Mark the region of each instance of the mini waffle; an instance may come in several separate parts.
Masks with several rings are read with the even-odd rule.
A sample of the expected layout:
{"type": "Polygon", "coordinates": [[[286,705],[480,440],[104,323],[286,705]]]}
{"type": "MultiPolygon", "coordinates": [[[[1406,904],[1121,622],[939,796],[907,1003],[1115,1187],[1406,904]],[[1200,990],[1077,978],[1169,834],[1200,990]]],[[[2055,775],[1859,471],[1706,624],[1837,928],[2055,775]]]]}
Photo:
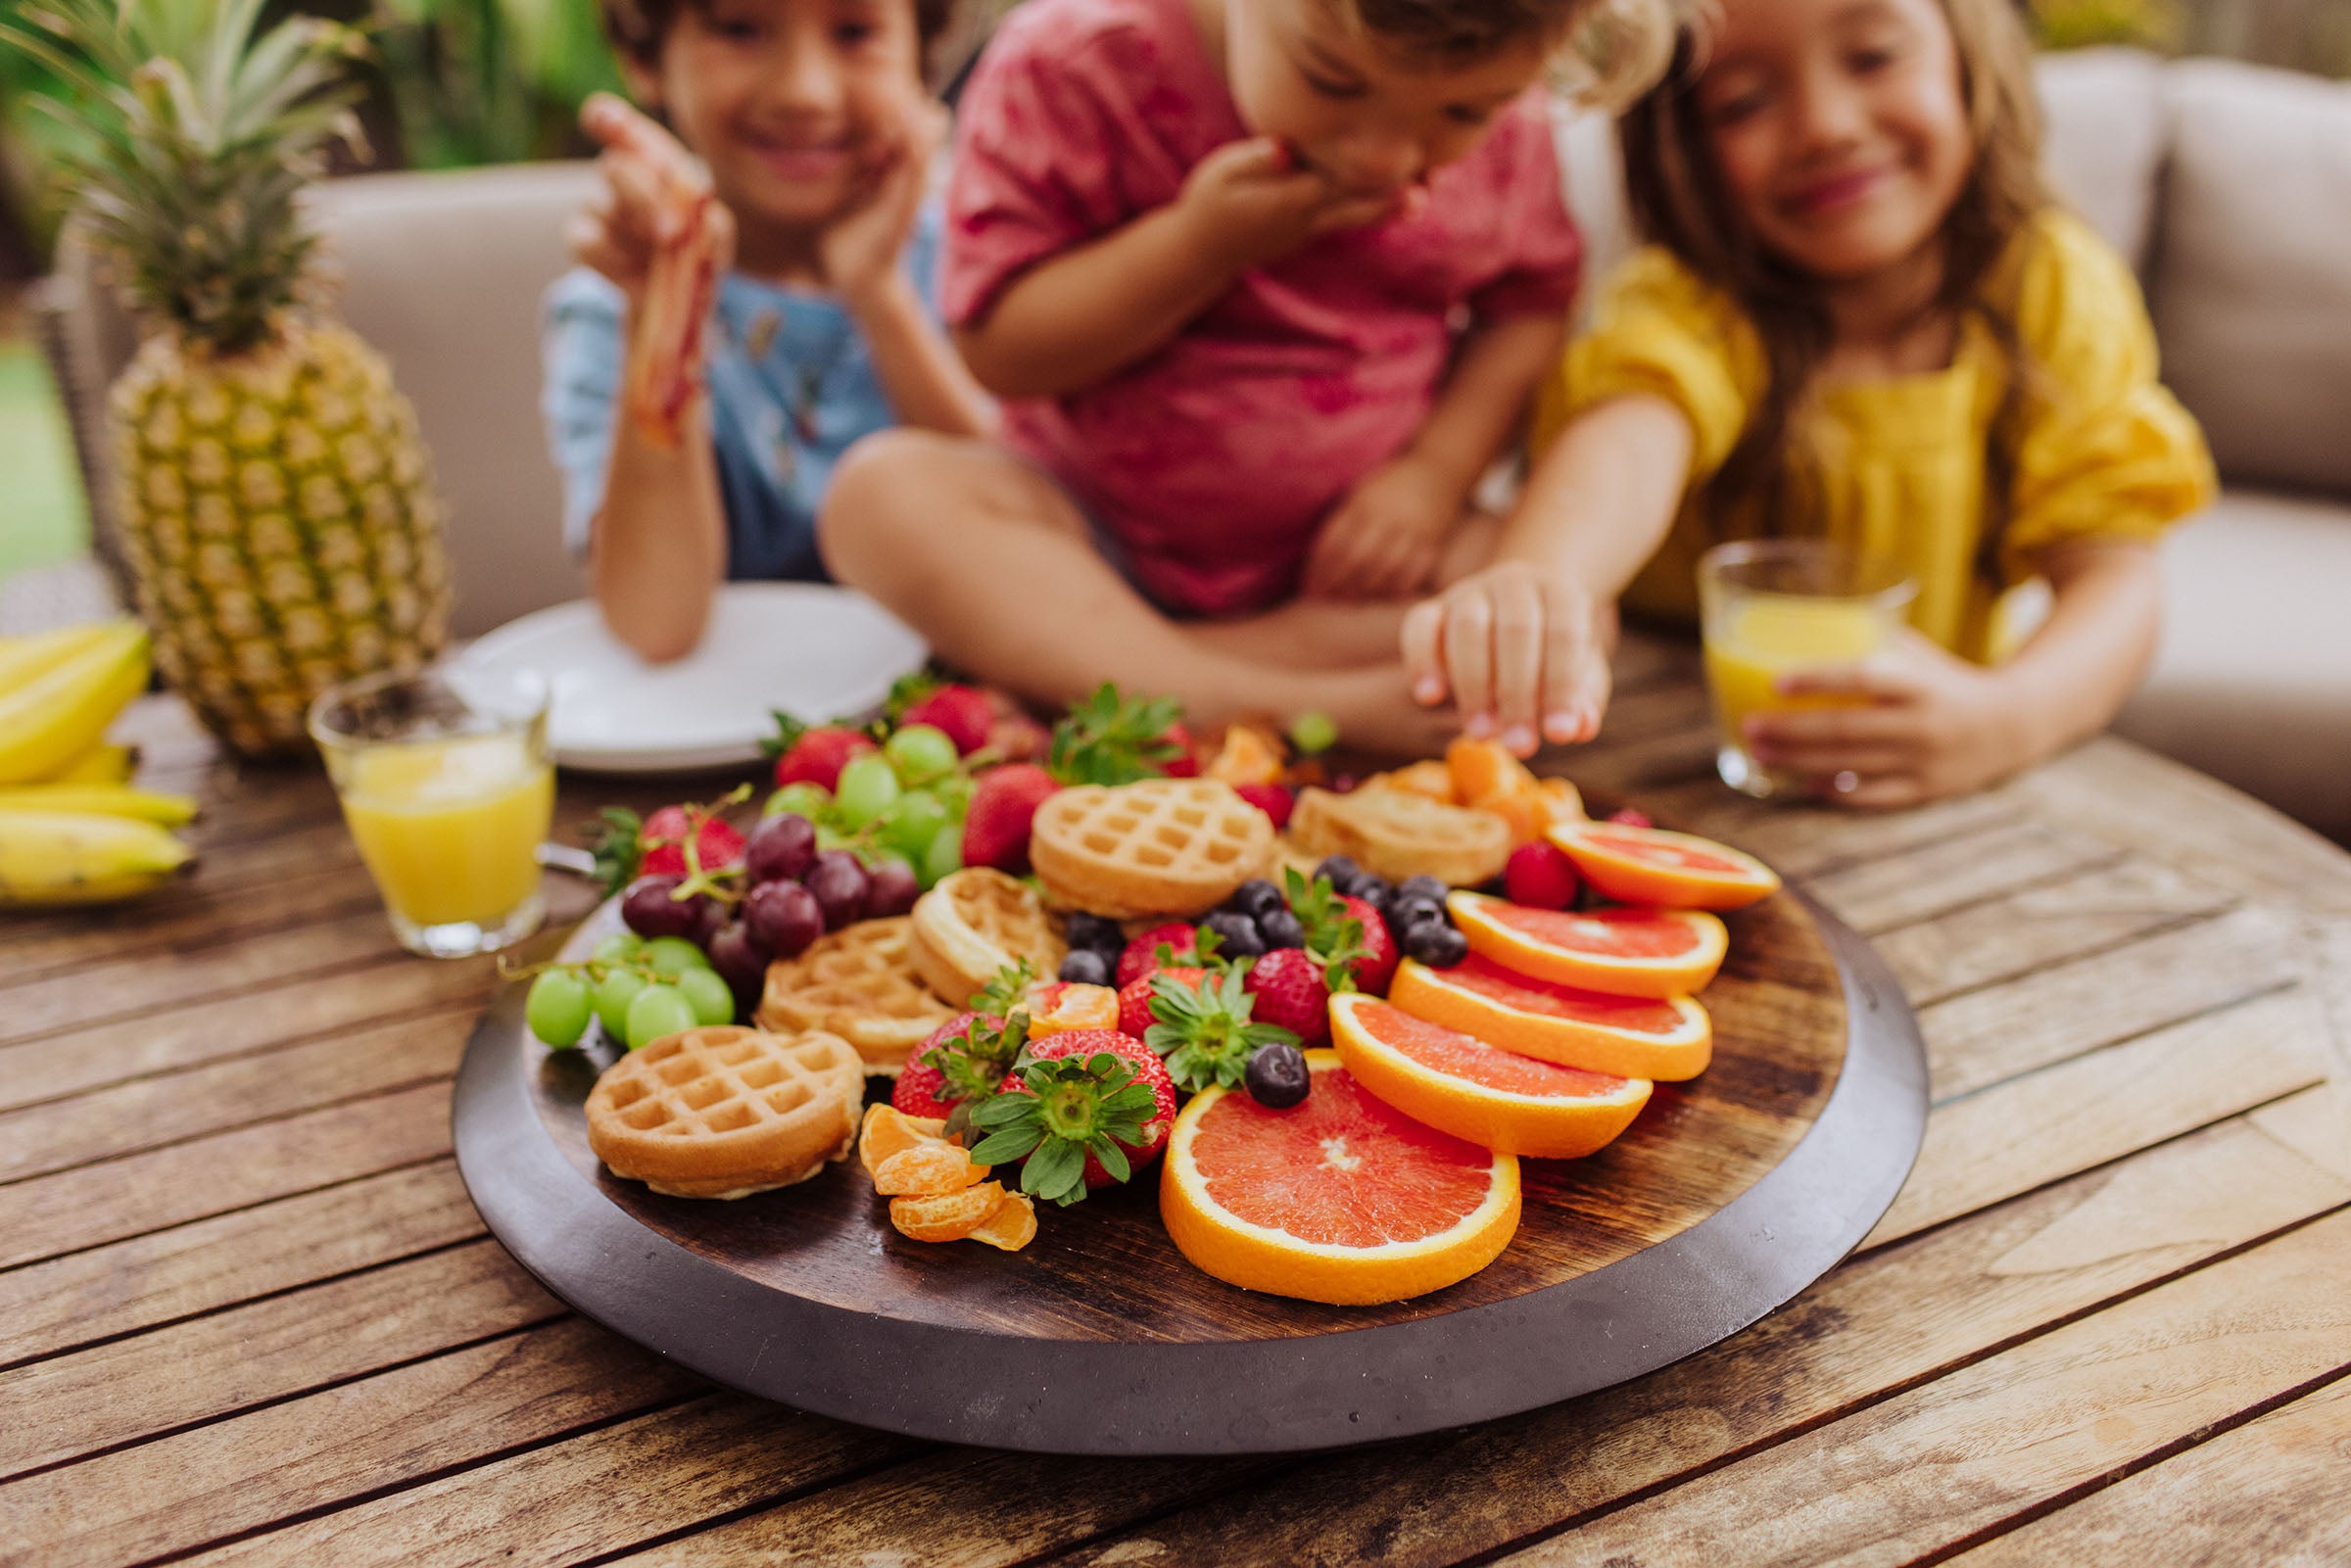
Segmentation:
{"type": "Polygon", "coordinates": [[[997,870],[973,867],[949,875],[917,901],[911,915],[910,949],[916,967],[936,997],[961,1009],[998,971],[1024,959],[1036,976],[1054,976],[1068,951],[1059,925],[1031,886],[997,870]]]}
{"type": "Polygon", "coordinates": [[[687,1198],[735,1199],[801,1181],[850,1152],[863,1091],[863,1067],[854,1049],[835,1035],[810,1032],[788,1038],[740,1026],[686,1029],[629,1053],[602,1073],[586,1102],[590,1148],[616,1176],[642,1180],[658,1193],[687,1198]]]}
{"type": "Polygon", "coordinates": [[[1039,806],[1032,826],[1031,855],[1038,876],[1058,901],[1114,918],[1200,914],[1228,896],[1241,882],[1264,872],[1271,856],[1272,832],[1269,819],[1223,783],[1199,778],[1151,780],[1116,787],[1080,786],[1060,790],[1039,806]]]}
{"type": "Polygon", "coordinates": [[[798,957],[771,964],[756,1020],[761,1027],[784,1033],[822,1030],[837,1034],[856,1048],[870,1072],[895,1076],[903,1068],[909,1052],[953,1014],[927,989],[911,956],[909,916],[855,923],[820,938],[798,957]]]}
{"type": "Polygon", "coordinates": [[[1502,872],[1513,845],[1510,822],[1491,812],[1450,805],[1400,789],[1366,787],[1344,795],[1308,787],[1299,794],[1287,832],[1300,849],[1318,858],[1340,853],[1391,881],[1425,873],[1458,887],[1485,882],[1502,872]]]}

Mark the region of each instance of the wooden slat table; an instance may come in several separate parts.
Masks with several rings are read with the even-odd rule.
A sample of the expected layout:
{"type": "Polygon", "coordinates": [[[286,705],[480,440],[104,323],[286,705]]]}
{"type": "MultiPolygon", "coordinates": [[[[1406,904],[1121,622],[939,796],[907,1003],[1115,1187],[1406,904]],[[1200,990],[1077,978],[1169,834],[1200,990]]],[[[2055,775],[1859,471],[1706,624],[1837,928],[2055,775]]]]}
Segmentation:
{"type": "MultiPolygon", "coordinates": [[[[205,797],[200,877],[131,910],[0,921],[0,1558],[22,1564],[775,1562],[955,1564],[1962,1562],[1966,1565],[2351,1561],[2351,858],[2223,787],[2115,740],[2098,740],[1992,793],[1894,816],[1760,808],[1710,783],[1703,699],[1686,650],[1630,644],[1607,742],[1565,760],[1574,777],[1767,855],[1877,942],[1920,1010],[1938,1100],[1921,1161],[1898,1203],[1855,1258],[1754,1329],[1642,1381],[1527,1415],[1403,1444],[1300,1459],[1091,1462],[931,1447],[719,1392],[565,1311],[487,1238],[449,1158],[449,1082],[494,975],[488,962],[434,964],[399,955],[318,774],[228,768],[168,699],[133,710],[153,780],[205,797]]],[[[594,782],[565,788],[562,822],[614,795],[594,782]]]]}

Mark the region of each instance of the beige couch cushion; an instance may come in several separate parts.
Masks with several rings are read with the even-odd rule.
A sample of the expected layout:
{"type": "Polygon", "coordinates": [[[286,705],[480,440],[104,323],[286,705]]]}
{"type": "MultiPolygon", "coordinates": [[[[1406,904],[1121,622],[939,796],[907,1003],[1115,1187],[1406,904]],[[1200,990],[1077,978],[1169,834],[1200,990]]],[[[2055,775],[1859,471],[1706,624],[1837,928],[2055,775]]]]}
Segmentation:
{"type": "Polygon", "coordinates": [[[2044,123],[2042,166],[2054,191],[2100,233],[2137,270],[2144,270],[2154,224],[2155,180],[2164,154],[2165,117],[2163,98],[2164,64],[2157,57],[2138,50],[2112,48],[2072,51],[2041,56],[2035,70],[2044,123]]]}
{"type": "Polygon", "coordinates": [[[2116,731],[2244,789],[2338,839],[2351,843],[2351,512],[2340,504],[2237,491],[2224,497],[2208,513],[2171,533],[2161,546],[2165,600],[2164,641],[2151,676],[2117,720],[2116,731]]]}
{"type": "Polygon", "coordinates": [[[2172,153],[2163,184],[2163,214],[2149,289],[2169,385],[2204,425],[2225,479],[2351,493],[2351,85],[2220,61],[2194,61],[2171,67],[2172,153]]]}

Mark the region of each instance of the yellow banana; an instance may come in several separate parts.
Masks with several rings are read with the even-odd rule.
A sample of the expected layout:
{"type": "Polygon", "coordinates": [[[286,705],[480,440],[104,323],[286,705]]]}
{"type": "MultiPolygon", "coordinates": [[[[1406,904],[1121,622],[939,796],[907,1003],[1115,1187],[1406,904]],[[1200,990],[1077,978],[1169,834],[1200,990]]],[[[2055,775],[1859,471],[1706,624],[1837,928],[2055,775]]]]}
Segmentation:
{"type": "Polygon", "coordinates": [[[116,742],[101,742],[38,781],[37,784],[66,784],[109,785],[129,784],[136,772],[139,758],[136,746],[116,742]]]}
{"type": "Polygon", "coordinates": [[[134,896],[160,885],[194,858],[189,848],[153,824],[118,817],[0,809],[0,907],[101,903],[134,896]]]}
{"type": "Polygon", "coordinates": [[[97,641],[22,685],[0,692],[0,784],[30,783],[63,766],[97,742],[116,715],[145,688],[149,672],[149,642],[144,631],[132,624],[107,627],[97,641]]]}
{"type": "Polygon", "coordinates": [[[102,641],[111,629],[127,623],[90,623],[38,634],[0,638],[0,691],[5,693],[102,641]]]}
{"type": "Polygon", "coordinates": [[[165,828],[177,828],[195,819],[198,803],[191,797],[141,790],[121,785],[43,783],[34,784],[0,787],[0,812],[23,811],[50,812],[120,817],[149,822],[165,828]]]}

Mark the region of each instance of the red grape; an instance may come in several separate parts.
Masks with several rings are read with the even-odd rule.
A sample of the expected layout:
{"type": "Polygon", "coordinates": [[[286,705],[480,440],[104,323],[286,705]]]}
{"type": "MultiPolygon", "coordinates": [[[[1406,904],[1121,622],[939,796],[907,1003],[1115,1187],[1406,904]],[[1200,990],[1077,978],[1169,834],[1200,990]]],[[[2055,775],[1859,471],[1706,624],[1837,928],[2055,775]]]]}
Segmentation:
{"type": "Polygon", "coordinates": [[[712,940],[707,950],[714,970],[725,979],[740,1005],[746,1010],[755,1009],[763,993],[765,976],[770,958],[751,935],[744,922],[729,923],[712,940]]]}
{"type": "Polygon", "coordinates": [[[745,863],[750,880],[755,883],[797,880],[808,871],[816,855],[816,831],[806,818],[794,813],[783,813],[764,819],[753,832],[747,845],[745,863]]]}
{"type": "Polygon", "coordinates": [[[691,937],[696,932],[707,898],[703,895],[680,901],[671,896],[685,879],[674,874],[640,878],[624,892],[621,908],[623,921],[633,932],[648,939],[664,936],[691,937]]]}
{"type": "Polygon", "coordinates": [[[802,880],[822,911],[827,930],[838,930],[862,917],[871,879],[861,862],[848,850],[833,850],[820,853],[802,880]]]}
{"type": "Polygon", "coordinates": [[[794,958],[826,931],[827,923],[816,896],[807,887],[795,882],[770,882],[754,887],[744,903],[744,920],[752,941],[778,958],[794,958]]]}
{"type": "Polygon", "coordinates": [[[868,890],[864,905],[865,918],[876,919],[903,915],[910,911],[920,894],[919,882],[910,865],[899,859],[882,859],[870,872],[868,890]]]}

